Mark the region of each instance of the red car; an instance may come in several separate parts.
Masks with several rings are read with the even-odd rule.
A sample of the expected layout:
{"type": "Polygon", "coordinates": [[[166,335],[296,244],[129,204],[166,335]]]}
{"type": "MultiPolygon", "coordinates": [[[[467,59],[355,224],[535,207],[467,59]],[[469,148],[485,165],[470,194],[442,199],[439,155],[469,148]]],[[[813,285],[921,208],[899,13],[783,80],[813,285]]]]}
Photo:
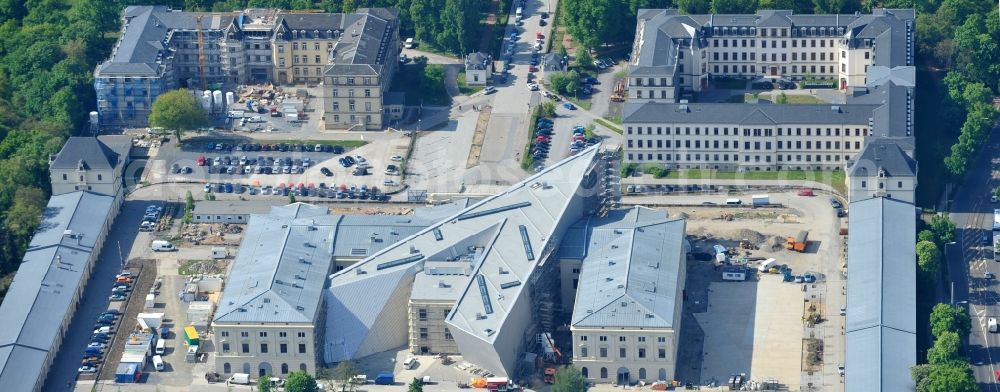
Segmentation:
{"type": "Polygon", "coordinates": [[[200,155],[197,159],[196,164],[197,162],[197,166],[205,166],[206,159],[204,155],[200,155]]]}
{"type": "Polygon", "coordinates": [[[538,70],[536,66],[532,65],[530,65],[529,68],[529,72],[537,72],[538,70]]]}
{"type": "Polygon", "coordinates": [[[814,196],[814,191],[810,188],[803,188],[798,191],[797,195],[800,196],[814,196]]]}

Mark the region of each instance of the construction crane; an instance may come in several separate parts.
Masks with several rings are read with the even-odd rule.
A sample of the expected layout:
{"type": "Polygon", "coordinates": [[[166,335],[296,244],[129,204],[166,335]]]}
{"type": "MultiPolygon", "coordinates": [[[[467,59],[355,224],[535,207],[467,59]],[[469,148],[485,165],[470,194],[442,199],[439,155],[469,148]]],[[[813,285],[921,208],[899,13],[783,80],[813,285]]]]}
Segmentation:
{"type": "Polygon", "coordinates": [[[207,82],[205,74],[205,66],[206,60],[204,38],[202,30],[202,15],[195,15],[198,52],[198,67],[201,91],[207,89],[207,82]]]}

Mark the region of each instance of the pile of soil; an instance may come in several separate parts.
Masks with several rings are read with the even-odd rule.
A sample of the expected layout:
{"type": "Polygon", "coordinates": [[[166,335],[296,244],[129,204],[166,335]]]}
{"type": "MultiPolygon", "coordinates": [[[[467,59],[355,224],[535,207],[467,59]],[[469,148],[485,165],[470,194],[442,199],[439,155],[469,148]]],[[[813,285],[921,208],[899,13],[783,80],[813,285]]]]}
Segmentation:
{"type": "Polygon", "coordinates": [[[737,231],[734,239],[738,240],[742,240],[744,239],[748,241],[752,244],[758,246],[763,243],[767,238],[765,235],[760,233],[753,230],[746,229],[742,229],[737,231]]]}

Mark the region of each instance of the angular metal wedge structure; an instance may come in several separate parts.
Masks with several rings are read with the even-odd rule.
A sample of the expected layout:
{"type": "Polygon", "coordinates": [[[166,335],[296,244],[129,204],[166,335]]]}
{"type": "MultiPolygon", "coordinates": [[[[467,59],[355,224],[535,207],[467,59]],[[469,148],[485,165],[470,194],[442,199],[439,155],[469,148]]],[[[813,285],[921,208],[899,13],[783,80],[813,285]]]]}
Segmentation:
{"type": "MultiPolygon", "coordinates": [[[[533,307],[535,283],[546,269],[549,256],[554,253],[568,227],[596,208],[601,179],[597,166],[600,146],[595,146],[560,162],[494,196],[485,199],[331,276],[327,297],[327,316],[324,354],[327,364],[366,356],[407,345],[410,294],[450,287],[455,291],[454,304],[445,318],[446,327],[465,359],[498,375],[515,375],[524,348],[536,338],[538,322],[533,307]],[[448,275],[451,283],[456,275],[463,278],[453,287],[443,279],[427,287],[417,287],[414,282],[417,274],[448,275]]],[[[439,280],[417,279],[418,285],[439,280]]]]}

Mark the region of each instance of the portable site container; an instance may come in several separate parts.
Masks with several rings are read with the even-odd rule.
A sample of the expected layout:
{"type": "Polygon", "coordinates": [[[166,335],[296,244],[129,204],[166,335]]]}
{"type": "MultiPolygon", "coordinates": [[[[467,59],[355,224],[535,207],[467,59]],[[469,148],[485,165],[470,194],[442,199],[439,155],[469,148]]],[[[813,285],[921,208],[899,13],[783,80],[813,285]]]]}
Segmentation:
{"type": "Polygon", "coordinates": [[[115,383],[135,383],[139,381],[142,373],[140,369],[140,365],[137,363],[120,363],[117,368],[115,374],[115,383]]]}
{"type": "Polygon", "coordinates": [[[194,326],[189,326],[184,327],[184,335],[186,343],[191,346],[195,346],[199,345],[199,335],[197,331],[194,326]]]}

